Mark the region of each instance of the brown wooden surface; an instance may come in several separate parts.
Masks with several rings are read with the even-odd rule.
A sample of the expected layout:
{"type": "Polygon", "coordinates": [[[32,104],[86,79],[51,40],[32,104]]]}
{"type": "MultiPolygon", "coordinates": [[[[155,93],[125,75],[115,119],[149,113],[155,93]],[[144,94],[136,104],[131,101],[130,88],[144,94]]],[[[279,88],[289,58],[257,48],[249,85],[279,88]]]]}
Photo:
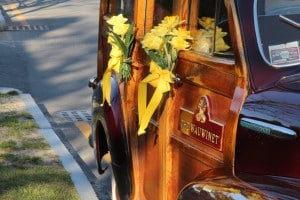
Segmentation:
{"type": "MultiPolygon", "coordinates": [[[[107,48],[106,45],[103,44],[102,31],[100,30],[98,30],[98,42],[97,65],[97,76],[99,79],[103,77],[102,76],[104,72],[105,68],[104,70],[103,50],[107,48]]],[[[106,11],[107,0],[102,0],[100,1],[99,18],[99,29],[100,29],[105,26],[104,25],[103,22],[104,22],[103,19],[104,16],[106,11]]]]}
{"type": "Polygon", "coordinates": [[[148,169],[143,161],[146,156],[145,150],[147,146],[144,138],[137,136],[137,111],[137,105],[138,85],[139,83],[145,75],[145,70],[147,70],[145,65],[146,59],[145,54],[142,48],[141,49],[140,41],[143,37],[146,31],[152,26],[152,22],[153,12],[151,17],[148,12],[152,9],[151,2],[148,7],[145,5],[146,1],[142,1],[135,1],[135,5],[134,10],[139,11],[134,13],[134,21],[136,25],[136,42],[132,57],[133,59],[132,72],[132,76],[126,85],[124,93],[125,97],[123,102],[123,106],[126,110],[125,117],[127,119],[125,124],[128,135],[129,143],[131,148],[133,169],[132,173],[133,183],[133,190],[132,199],[145,199],[144,188],[145,184],[144,180],[145,172],[148,169]],[[145,8],[148,8],[146,11],[145,8]]]}
{"type": "MultiPolygon", "coordinates": [[[[132,199],[144,199],[171,200],[176,199],[179,192],[184,186],[198,176],[200,172],[210,169],[223,167],[230,168],[233,174],[235,136],[239,111],[246,94],[247,81],[244,79],[246,71],[244,58],[237,56],[235,60],[213,57],[195,52],[185,52],[180,54],[175,72],[182,76],[183,85],[177,89],[173,89],[172,97],[166,96],[166,102],[157,118],[153,119],[158,123],[158,127],[154,125],[150,125],[145,135],[137,137],[137,93],[138,85],[145,76],[149,69],[147,65],[149,60],[145,55],[140,45],[140,41],[146,32],[152,28],[155,11],[154,1],[135,1],[134,21],[136,25],[136,44],[133,55],[132,78],[124,85],[120,85],[124,111],[124,119],[132,154],[133,178],[133,190],[132,199]],[[193,113],[201,96],[208,95],[212,102],[214,119],[224,126],[222,150],[215,149],[182,133],[179,129],[180,111],[183,108],[193,113]]],[[[106,40],[100,36],[98,55],[98,77],[101,77],[106,66],[105,56],[107,49],[106,40]]],[[[188,9],[188,0],[180,0],[178,4],[174,4],[174,11],[183,19],[187,19],[188,9]]],[[[242,53],[241,39],[238,35],[232,34],[233,48],[236,55],[242,53]]],[[[105,14],[104,6],[109,1],[101,0],[100,19],[100,28],[104,25],[102,18],[105,14]]],[[[197,21],[196,10],[192,9],[191,26],[196,26],[197,21]]],[[[235,14],[231,12],[229,7],[229,21],[237,21],[235,14]]],[[[191,0],[191,6],[196,9],[201,1],[191,0]]],[[[237,24],[230,24],[231,33],[237,28],[237,24]]]]}
{"type": "MultiPolygon", "coordinates": [[[[159,127],[157,131],[158,137],[158,144],[152,141],[153,146],[148,145],[145,152],[149,152],[145,161],[146,173],[144,185],[153,184],[150,179],[157,180],[156,187],[150,186],[144,186],[145,192],[147,199],[176,199],[178,194],[182,187],[193,180],[199,173],[208,169],[220,168],[221,167],[230,169],[233,176],[233,167],[236,130],[239,111],[246,94],[246,86],[244,65],[241,64],[244,58],[237,57],[239,64],[229,59],[217,58],[208,56],[193,52],[185,52],[180,55],[175,72],[184,77],[183,86],[174,90],[173,97],[169,97],[164,107],[164,111],[158,121],[159,127]],[[214,119],[224,125],[224,132],[223,147],[222,151],[214,149],[181,133],[178,128],[180,108],[184,108],[193,112],[197,106],[198,100],[202,95],[208,95],[212,99],[214,119]],[[190,69],[190,75],[194,75],[200,80],[194,81],[188,80],[187,73],[190,69]],[[150,174],[160,174],[155,176],[150,174]],[[159,196],[153,195],[159,193],[159,196]],[[155,164],[152,162],[160,162],[155,164]],[[157,152],[157,145],[159,146],[157,152]]],[[[236,54],[242,51],[240,45],[235,45],[234,49],[236,54]]],[[[234,42],[240,42],[240,38],[233,37],[234,42]]],[[[183,5],[183,10],[180,15],[187,15],[183,5]]],[[[232,11],[229,17],[233,16],[232,11]]],[[[193,1],[193,5],[198,5],[193,1]]],[[[230,25],[232,28],[236,25],[230,25]]]]}
{"type": "MultiPolygon", "coordinates": [[[[150,125],[146,134],[142,136],[131,135],[131,147],[133,155],[133,159],[135,187],[135,194],[133,199],[176,199],[179,192],[186,184],[190,182],[201,172],[210,169],[224,167],[228,167],[233,170],[234,151],[235,139],[235,133],[239,110],[245,94],[245,86],[243,76],[240,72],[244,72],[236,63],[229,59],[217,58],[193,52],[185,52],[180,55],[177,65],[176,71],[184,80],[183,86],[177,89],[173,89],[173,97],[167,98],[163,110],[158,119],[154,118],[158,123],[158,127],[150,125]],[[182,134],[178,128],[180,108],[184,108],[193,112],[197,106],[198,100],[202,95],[207,95],[212,99],[214,119],[224,125],[224,134],[222,151],[214,149],[186,135],[182,134]],[[192,76],[194,75],[197,80],[187,77],[188,73],[192,76]]],[[[184,20],[187,15],[187,1],[178,1],[181,3],[173,7],[184,20]]],[[[155,11],[152,3],[148,8],[146,22],[147,32],[152,27],[151,18],[155,11]]],[[[134,77],[135,81],[131,80],[131,84],[138,84],[141,79],[148,68],[142,65],[139,68],[139,77],[134,77]]],[[[133,87],[131,91],[127,90],[127,97],[131,97],[136,107],[136,92],[137,88],[133,87]]],[[[135,134],[136,126],[132,121],[128,121],[128,126],[132,130],[131,134],[135,134]]],[[[137,19],[138,29],[143,23],[141,16],[144,12],[139,12],[137,19]]],[[[140,10],[144,9],[144,4],[139,1],[140,10]]],[[[131,110],[135,112],[131,116],[135,115],[136,110],[131,104],[131,110]]],[[[136,58],[140,58],[140,52],[136,51],[136,58]]],[[[138,38],[142,38],[143,33],[139,32],[138,38]]],[[[193,1],[192,5],[197,6],[197,2],[193,1]]]]}
{"type": "Polygon", "coordinates": [[[190,14],[190,20],[189,27],[191,31],[197,29],[198,25],[198,10],[200,1],[198,0],[191,0],[191,7],[195,8],[197,9],[191,9],[190,14]]]}

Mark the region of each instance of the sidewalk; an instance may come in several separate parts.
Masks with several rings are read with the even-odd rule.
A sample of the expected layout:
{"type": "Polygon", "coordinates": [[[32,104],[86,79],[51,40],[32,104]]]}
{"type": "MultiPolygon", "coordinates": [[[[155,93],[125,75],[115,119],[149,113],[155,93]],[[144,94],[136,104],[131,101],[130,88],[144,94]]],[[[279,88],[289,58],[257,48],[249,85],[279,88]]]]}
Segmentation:
{"type": "Polygon", "coordinates": [[[80,167],[73,157],[71,155],[64,145],[60,140],[52,128],[50,124],[33,99],[30,94],[25,94],[18,90],[12,88],[8,88],[0,87],[0,93],[7,93],[11,91],[15,91],[19,93],[19,95],[36,122],[39,126],[40,130],[44,137],[55,152],[56,153],[65,169],[68,171],[75,186],[82,200],[94,200],[98,199],[95,192],[92,187],[91,183],[90,183],[80,167]]]}

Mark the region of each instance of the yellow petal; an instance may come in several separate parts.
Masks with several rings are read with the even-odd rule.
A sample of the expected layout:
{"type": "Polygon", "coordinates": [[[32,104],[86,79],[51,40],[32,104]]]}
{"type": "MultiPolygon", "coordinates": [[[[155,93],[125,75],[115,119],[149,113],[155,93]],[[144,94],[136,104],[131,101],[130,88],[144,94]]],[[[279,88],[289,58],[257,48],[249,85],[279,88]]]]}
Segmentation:
{"type": "Polygon", "coordinates": [[[113,44],[110,54],[111,57],[117,57],[118,58],[119,56],[119,59],[122,55],[122,53],[120,49],[118,48],[120,47],[118,47],[114,45],[113,44]]]}
{"type": "Polygon", "coordinates": [[[169,30],[167,27],[159,26],[155,26],[151,31],[151,33],[157,36],[162,37],[166,36],[168,34],[169,30]]]}
{"type": "Polygon", "coordinates": [[[113,32],[117,34],[118,35],[124,36],[127,32],[129,27],[129,24],[118,24],[117,26],[116,24],[113,28],[113,32]]]}
{"type": "Polygon", "coordinates": [[[128,20],[127,18],[124,18],[122,14],[120,14],[116,16],[112,16],[108,21],[107,19],[107,23],[113,26],[118,26],[118,25],[126,23],[128,20]]]}
{"type": "Polygon", "coordinates": [[[173,37],[171,41],[170,42],[170,43],[175,49],[179,51],[182,50],[188,50],[190,47],[190,43],[185,40],[184,38],[180,37],[173,37]]]}
{"type": "Polygon", "coordinates": [[[193,40],[192,36],[191,35],[190,31],[185,30],[187,29],[182,28],[178,28],[178,29],[173,30],[171,34],[172,35],[183,38],[183,39],[188,40],[193,40]]]}
{"type": "Polygon", "coordinates": [[[176,27],[177,26],[181,23],[179,17],[177,16],[166,16],[159,25],[159,26],[163,26],[168,28],[170,30],[176,27]]]}
{"type": "Polygon", "coordinates": [[[155,35],[151,33],[147,33],[144,38],[142,42],[142,44],[143,48],[147,48],[149,50],[159,50],[161,49],[163,44],[163,40],[162,38],[155,35]]]}

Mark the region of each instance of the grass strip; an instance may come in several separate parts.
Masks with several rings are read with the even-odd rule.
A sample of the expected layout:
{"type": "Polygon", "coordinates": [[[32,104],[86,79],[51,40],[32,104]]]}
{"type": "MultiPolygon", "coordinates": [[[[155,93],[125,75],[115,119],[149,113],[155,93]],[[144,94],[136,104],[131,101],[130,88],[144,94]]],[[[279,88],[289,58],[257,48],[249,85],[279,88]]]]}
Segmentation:
{"type": "Polygon", "coordinates": [[[0,128],[2,125],[2,127],[4,126],[12,128],[16,130],[27,129],[37,128],[38,126],[34,121],[30,113],[26,112],[24,112],[18,113],[14,111],[12,112],[0,113],[0,128]]]}
{"type": "Polygon", "coordinates": [[[56,166],[40,166],[30,167],[22,169],[9,166],[1,166],[0,169],[1,178],[0,179],[0,199],[5,200],[20,200],[18,199],[27,200],[53,200],[60,200],[75,200],[80,199],[77,193],[69,176],[62,167],[56,166]]]}
{"type": "Polygon", "coordinates": [[[14,111],[5,109],[1,104],[8,103],[12,103],[13,104],[16,98],[11,97],[18,94],[13,92],[8,94],[0,94],[0,177],[0,199],[3,200],[59,200],[79,200],[80,198],[67,171],[63,167],[57,158],[56,155],[51,153],[49,144],[38,134],[38,127],[29,112],[19,112],[16,106],[14,111]]]}

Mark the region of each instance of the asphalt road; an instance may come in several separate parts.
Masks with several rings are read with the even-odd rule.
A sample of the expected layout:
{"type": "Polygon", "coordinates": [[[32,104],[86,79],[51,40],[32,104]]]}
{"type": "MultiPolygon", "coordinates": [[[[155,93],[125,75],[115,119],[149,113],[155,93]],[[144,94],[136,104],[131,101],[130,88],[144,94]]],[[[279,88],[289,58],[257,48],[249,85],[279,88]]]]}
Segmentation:
{"type": "Polygon", "coordinates": [[[97,172],[92,148],[89,147],[85,136],[89,134],[91,130],[89,125],[91,121],[91,97],[92,91],[87,86],[88,80],[96,74],[98,21],[99,1],[85,0],[28,0],[24,1],[16,0],[0,0],[1,7],[7,26],[5,31],[0,32],[0,86],[18,89],[32,96],[51,124],[56,133],[80,165],[93,186],[99,199],[104,200],[110,199],[110,187],[111,173],[109,168],[106,174],[100,176],[97,172]]]}

